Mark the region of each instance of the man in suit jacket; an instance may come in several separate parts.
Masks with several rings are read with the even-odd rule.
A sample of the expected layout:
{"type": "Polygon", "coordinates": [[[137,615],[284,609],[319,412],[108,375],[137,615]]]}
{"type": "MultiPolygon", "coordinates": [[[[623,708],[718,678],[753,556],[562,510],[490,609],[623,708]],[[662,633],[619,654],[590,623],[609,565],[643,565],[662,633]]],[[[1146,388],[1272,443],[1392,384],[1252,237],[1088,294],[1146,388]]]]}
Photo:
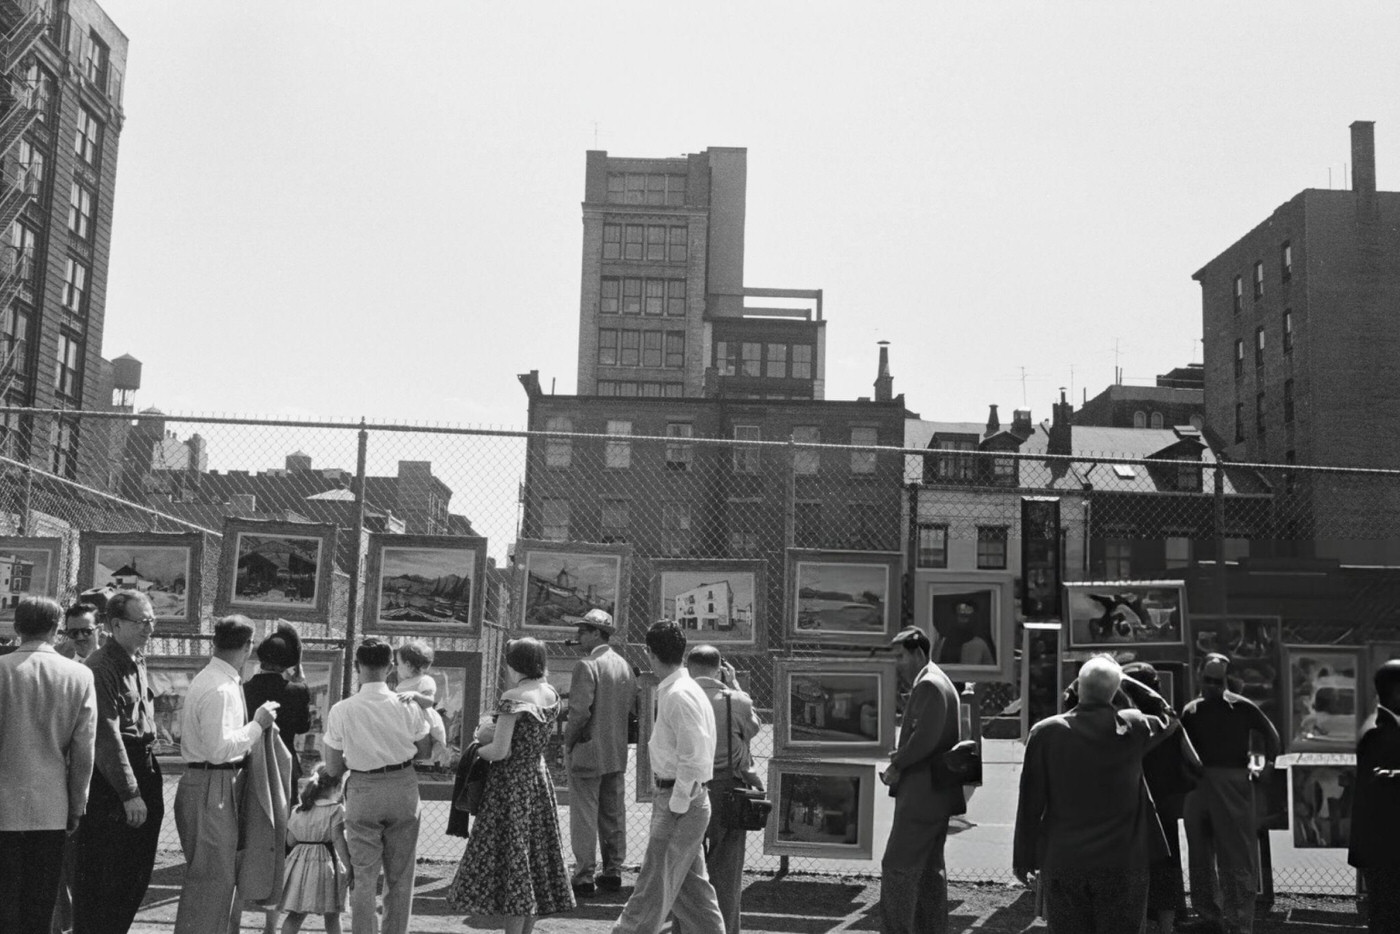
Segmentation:
{"type": "Polygon", "coordinates": [[[1079,704],[1070,712],[1042,720],[1030,731],[1025,752],[1013,846],[1013,869],[1024,884],[1034,870],[1043,872],[1047,886],[1047,921],[1054,931],[1137,931],[1146,919],[1150,859],[1167,848],[1143,779],[1142,757],[1154,744],[1180,727],[1168,704],[1148,688],[1123,677],[1119,663],[1104,655],[1086,661],[1079,672],[1079,704]],[[1114,708],[1113,700],[1121,684],[1128,686],[1143,710],[1114,708]]]}
{"type": "Polygon", "coordinates": [[[630,664],[608,644],[616,630],[611,615],[594,608],[578,624],[578,644],[588,652],[573,668],[568,716],[563,737],[569,770],[571,843],[575,859],[572,887],[577,896],[592,896],[598,888],[613,892],[621,888],[621,866],[626,854],[625,808],[625,778],[628,742],[628,719],[636,705],[636,680],[630,664]],[[597,872],[597,854],[601,848],[602,872],[597,872]]]}
{"type": "Polygon", "coordinates": [[[96,706],[92,672],[81,664],[60,656],[54,646],[63,609],[48,598],[24,597],[16,607],[14,625],[21,642],[16,651],[0,659],[0,817],[0,931],[47,932],[57,896],[66,836],[75,830],[86,809],[93,764],[96,706]]]}
{"type": "Polygon", "coordinates": [[[896,799],[893,826],[882,861],[881,908],[883,934],[944,934],[948,929],[947,879],[944,853],[950,817],[967,811],[961,781],[938,781],[934,777],[942,756],[959,742],[959,694],[948,676],[929,659],[930,643],[927,635],[916,627],[908,627],[896,636],[899,674],[913,685],[904,709],[897,747],[890,755],[891,766],[881,775],[896,799]]]}
{"type": "Polygon", "coordinates": [[[1358,740],[1356,790],[1352,809],[1351,832],[1348,861],[1363,873],[1369,904],[1369,930],[1373,932],[1400,932],[1400,806],[1400,660],[1389,660],[1377,669],[1374,676],[1377,710],[1364,724],[1358,740]]]}

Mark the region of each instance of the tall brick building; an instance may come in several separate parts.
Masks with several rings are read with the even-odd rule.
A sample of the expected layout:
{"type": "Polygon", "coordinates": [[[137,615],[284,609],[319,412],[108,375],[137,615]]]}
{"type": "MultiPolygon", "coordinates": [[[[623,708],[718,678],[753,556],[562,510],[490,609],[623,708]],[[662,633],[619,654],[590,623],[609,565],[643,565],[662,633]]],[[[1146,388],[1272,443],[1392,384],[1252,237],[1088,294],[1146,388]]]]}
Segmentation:
{"type": "MultiPolygon", "coordinates": [[[[112,400],[111,368],[101,357],[118,142],[123,122],[122,87],[128,40],[93,0],[0,0],[0,34],[6,36],[0,70],[0,232],[0,400],[9,405],[67,409],[109,408],[112,400]]],[[[66,477],[104,485],[109,448],[105,431],[67,418],[45,418],[31,425],[13,416],[0,423],[0,454],[26,461],[66,477]]]]}

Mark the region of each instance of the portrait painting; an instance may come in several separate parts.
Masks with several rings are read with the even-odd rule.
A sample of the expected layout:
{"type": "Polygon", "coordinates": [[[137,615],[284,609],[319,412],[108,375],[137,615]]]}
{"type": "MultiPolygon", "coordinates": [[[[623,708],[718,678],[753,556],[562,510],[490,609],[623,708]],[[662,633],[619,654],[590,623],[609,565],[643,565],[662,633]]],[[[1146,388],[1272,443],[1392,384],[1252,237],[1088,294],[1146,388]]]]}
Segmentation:
{"type": "Polygon", "coordinates": [[[894,710],[898,680],[893,659],[868,659],[792,660],[779,658],[775,664],[776,693],[781,700],[776,711],[775,755],[878,755],[894,746],[894,710]]]}
{"type": "Polygon", "coordinates": [[[464,636],[479,632],[485,598],[486,539],[478,537],[376,534],[370,538],[366,629],[373,631],[464,636]]]}
{"type": "Polygon", "coordinates": [[[20,599],[27,596],[58,598],[59,558],[63,542],[61,538],[46,538],[7,536],[0,538],[0,634],[13,634],[14,610],[20,599]]]}
{"type": "Polygon", "coordinates": [[[1289,768],[1293,842],[1295,848],[1347,848],[1350,842],[1352,809],[1356,788],[1356,765],[1295,765],[1289,768]]]}
{"type": "Polygon", "coordinates": [[[545,639],[572,636],[578,624],[590,610],[599,609],[611,615],[619,635],[625,633],[629,558],[631,547],[624,545],[586,545],[522,542],[517,546],[516,559],[521,577],[520,624],[528,633],[545,639]]]}
{"type": "Polygon", "coordinates": [[[1010,681],[1014,672],[1015,581],[1011,572],[919,569],[914,572],[914,622],[929,636],[933,660],[955,681],[1010,681]]]}
{"type": "Polygon", "coordinates": [[[217,614],[241,613],[257,619],[277,618],[324,623],[329,614],[331,584],[335,560],[336,527],[332,525],[229,519],[225,523],[219,599],[216,609],[217,614]]]}
{"type": "Polygon", "coordinates": [[[1290,646],[1286,647],[1289,709],[1286,749],[1292,751],[1354,753],[1363,716],[1359,695],[1362,651],[1334,646],[1290,646]]]}
{"type": "Polygon", "coordinates": [[[764,584],[764,561],[711,561],[657,560],[652,562],[654,579],[653,615],[658,618],[668,618],[677,622],[691,643],[708,643],[720,646],[754,646],[763,616],[764,584]]]}
{"type": "Polygon", "coordinates": [[[1065,584],[1065,608],[1068,626],[1068,645],[1074,648],[1096,647],[1117,648],[1125,646],[1181,646],[1184,640],[1184,628],[1187,617],[1185,584],[1181,581],[1148,581],[1071,582],[1065,584]]]}
{"type": "Polygon", "coordinates": [[[768,789],[774,808],[765,831],[765,855],[797,855],[821,858],[869,859],[872,853],[874,797],[877,780],[874,766],[864,763],[837,763],[771,759],[768,789]]]}
{"type": "Polygon", "coordinates": [[[885,644],[891,638],[899,620],[900,610],[899,572],[901,556],[896,553],[872,552],[832,552],[790,549],[788,563],[791,606],[787,635],[791,641],[832,642],[846,644],[885,644]]]}
{"type": "Polygon", "coordinates": [[[1222,654],[1230,660],[1227,682],[1228,689],[1255,702],[1274,725],[1286,747],[1288,738],[1286,681],[1280,619],[1276,616],[1197,615],[1187,619],[1188,695],[1178,699],[1182,707],[1200,694],[1200,670],[1206,656],[1212,653],[1222,654]]]}

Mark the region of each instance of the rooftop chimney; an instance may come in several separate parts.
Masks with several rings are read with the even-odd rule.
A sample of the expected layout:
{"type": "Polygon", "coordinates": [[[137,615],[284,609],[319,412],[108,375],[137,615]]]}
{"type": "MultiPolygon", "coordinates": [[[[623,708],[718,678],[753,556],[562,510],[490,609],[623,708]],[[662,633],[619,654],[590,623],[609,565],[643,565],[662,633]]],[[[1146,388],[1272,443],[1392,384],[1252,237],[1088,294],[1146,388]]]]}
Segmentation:
{"type": "Polygon", "coordinates": [[[875,390],[875,401],[880,402],[891,402],[893,397],[892,388],[892,376],[889,369],[888,341],[879,341],[879,364],[877,376],[874,384],[875,390]]]}
{"type": "Polygon", "coordinates": [[[1027,409],[1016,409],[1013,414],[1013,422],[1010,431],[1024,442],[1033,432],[1033,427],[1031,411],[1027,409]]]}
{"type": "Polygon", "coordinates": [[[1060,401],[1053,406],[1053,413],[1046,452],[1053,455],[1062,455],[1067,456],[1072,453],[1072,438],[1071,433],[1073,406],[1066,401],[1065,390],[1061,387],[1060,394],[1060,401]]]}
{"type": "Polygon", "coordinates": [[[997,433],[1000,429],[1000,423],[998,413],[998,406],[991,403],[990,407],[988,420],[986,426],[986,436],[989,437],[997,433]]]}
{"type": "Polygon", "coordinates": [[[1374,121],[1356,121],[1350,124],[1352,152],[1352,189],[1356,194],[1364,196],[1374,195],[1377,189],[1374,132],[1374,121]]]}

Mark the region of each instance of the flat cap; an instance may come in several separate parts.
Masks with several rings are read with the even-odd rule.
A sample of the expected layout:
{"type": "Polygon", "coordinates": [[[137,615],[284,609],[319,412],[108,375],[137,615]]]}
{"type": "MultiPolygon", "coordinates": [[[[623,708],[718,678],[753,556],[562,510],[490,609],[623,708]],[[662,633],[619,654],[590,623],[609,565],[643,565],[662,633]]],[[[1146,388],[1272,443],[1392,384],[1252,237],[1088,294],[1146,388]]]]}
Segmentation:
{"type": "Polygon", "coordinates": [[[589,611],[577,625],[591,627],[612,636],[616,633],[616,627],[612,616],[605,611],[596,608],[589,611]]]}

